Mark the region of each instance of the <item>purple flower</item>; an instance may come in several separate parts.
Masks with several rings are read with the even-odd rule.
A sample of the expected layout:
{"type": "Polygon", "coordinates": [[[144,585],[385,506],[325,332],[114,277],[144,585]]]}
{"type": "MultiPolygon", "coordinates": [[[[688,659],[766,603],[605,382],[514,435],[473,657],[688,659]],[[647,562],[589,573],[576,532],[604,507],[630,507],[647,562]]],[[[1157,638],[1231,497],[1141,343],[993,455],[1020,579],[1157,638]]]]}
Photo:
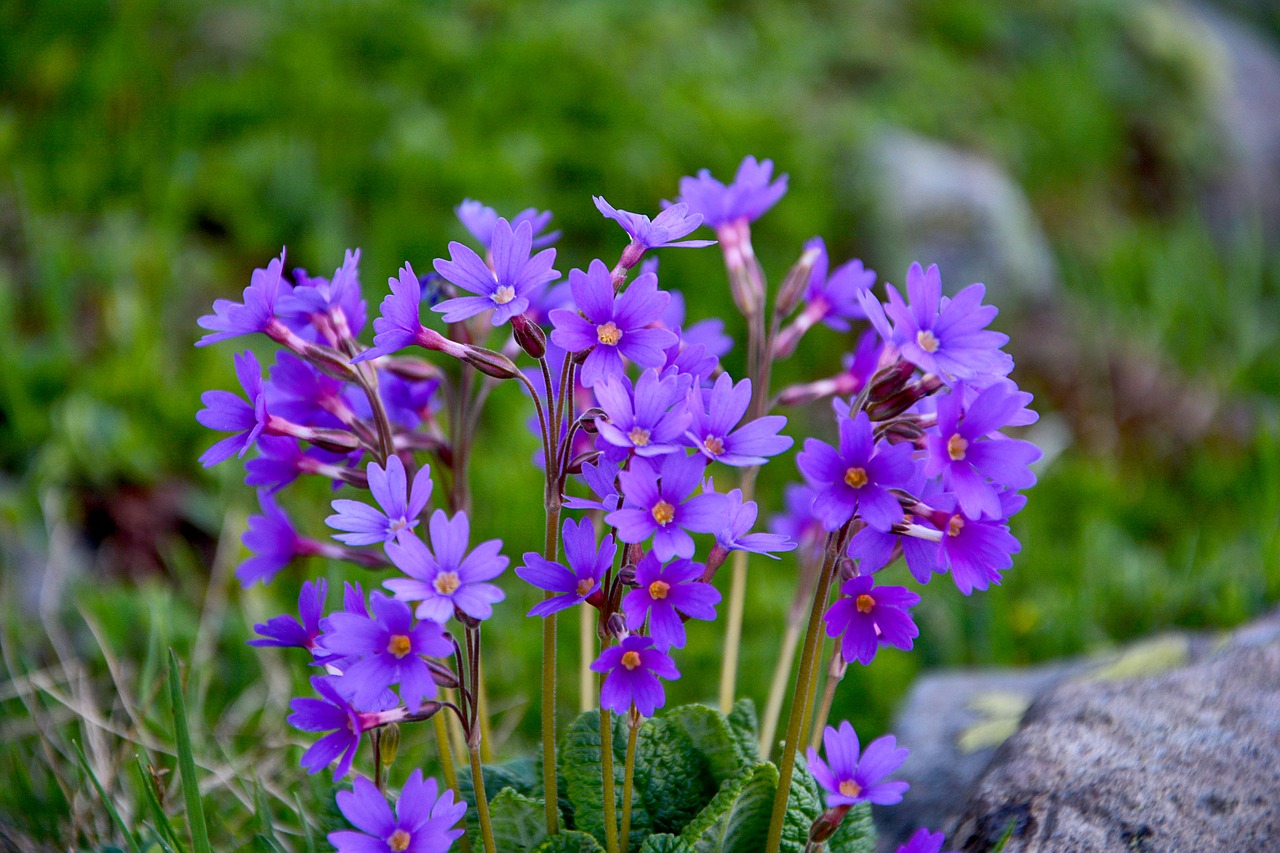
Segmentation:
{"type": "Polygon", "coordinates": [[[617,528],[618,539],[628,543],[639,543],[653,537],[653,549],[659,559],[665,561],[674,557],[691,558],[694,553],[694,544],[689,532],[714,533],[723,526],[728,501],[723,495],[711,493],[690,497],[699,484],[705,463],[700,457],[675,453],[664,457],[659,468],[638,458],[633,460],[631,469],[620,474],[625,503],[623,508],[609,514],[605,522],[617,528]]]}
{"type": "MultiPolygon", "coordinates": [[[[462,203],[455,208],[455,212],[461,222],[484,248],[490,249],[495,227],[499,218],[495,210],[476,200],[465,199],[462,203]]],[[[529,223],[533,234],[532,248],[541,248],[551,245],[560,237],[561,232],[557,230],[544,235],[540,233],[546,228],[553,216],[550,211],[541,212],[531,207],[523,210],[510,219],[510,224],[514,228],[525,222],[529,223]]]]}
{"type": "Polygon", "coordinates": [[[391,708],[395,703],[393,694],[384,694],[385,701],[379,702],[367,712],[358,711],[334,688],[329,677],[312,677],[311,685],[323,698],[295,698],[289,703],[293,713],[286,719],[290,725],[302,731],[313,732],[330,732],[306,750],[300,764],[313,775],[338,760],[333,774],[335,779],[343,778],[349,771],[363,732],[382,724],[404,718],[404,708],[391,708]]]}
{"type": "Polygon", "coordinates": [[[584,602],[601,587],[600,579],[611,565],[617,549],[612,535],[606,535],[597,549],[593,524],[588,518],[577,522],[567,518],[562,527],[565,556],[568,567],[561,563],[549,561],[535,552],[525,552],[524,565],[516,569],[516,575],[537,588],[560,594],[537,604],[528,612],[528,616],[546,616],[584,602]]]}
{"type": "Polygon", "coordinates": [[[237,578],[246,589],[260,579],[266,585],[296,556],[304,555],[310,552],[296,532],[288,517],[269,494],[259,491],[259,502],[264,514],[248,516],[248,530],[242,535],[242,544],[255,555],[241,563],[236,570],[237,578]]]}
{"type": "Polygon", "coordinates": [[[658,650],[665,651],[671,647],[682,648],[687,641],[682,617],[712,621],[715,617],[715,606],[722,597],[715,587],[699,580],[706,566],[686,559],[677,559],[664,566],[653,552],[648,552],[638,563],[635,570],[638,587],[627,594],[622,603],[629,630],[636,631],[643,627],[647,617],[649,625],[648,630],[658,650]]]}
{"type": "Polygon", "coordinates": [[[257,269],[252,273],[250,286],[243,291],[244,303],[235,303],[229,300],[219,299],[213,303],[214,314],[201,316],[196,323],[202,328],[212,330],[211,334],[205,335],[195,346],[204,346],[240,335],[265,332],[276,323],[275,312],[278,299],[290,292],[291,287],[282,277],[285,254],[283,250],[281,256],[271,261],[266,269],[257,269]]]}
{"type": "Polygon", "coordinates": [[[399,600],[418,602],[416,616],[444,624],[458,610],[475,619],[484,620],[492,615],[492,604],[504,599],[504,593],[497,586],[484,582],[496,577],[505,570],[509,560],[500,554],[502,542],[496,539],[485,541],[468,554],[469,521],[465,513],[459,511],[451,521],[443,510],[435,510],[429,522],[432,551],[418,537],[408,537],[386,544],[385,549],[392,562],[410,577],[385,580],[383,586],[391,590],[399,600]]]}
{"type": "Polygon", "coordinates": [[[985,293],[984,284],[972,284],[960,291],[953,300],[943,296],[940,274],[935,264],[925,272],[917,262],[910,267],[907,276],[908,305],[893,285],[886,285],[889,303],[882,307],[869,291],[859,293],[859,297],[868,317],[889,343],[899,347],[905,358],[925,371],[939,376],[949,383],[988,374],[1003,376],[1009,373],[1013,365],[1011,358],[999,349],[1008,341],[1007,335],[985,329],[998,312],[997,308],[980,304],[985,293]],[[887,333],[886,314],[893,323],[892,333],[887,333]]]}
{"type": "Polygon", "coordinates": [[[834,638],[843,635],[841,653],[845,660],[857,660],[864,665],[870,665],[881,642],[905,650],[910,650],[919,631],[908,611],[920,601],[920,596],[902,587],[890,586],[874,587],[874,578],[869,575],[860,575],[846,580],[841,590],[845,597],[839,599],[824,613],[827,635],[834,638]]]}
{"type": "Polygon", "coordinates": [[[453,646],[438,623],[428,620],[420,621],[415,627],[408,604],[375,592],[370,597],[371,616],[338,611],[330,615],[320,643],[329,652],[356,658],[342,673],[337,685],[357,706],[366,707],[377,700],[392,685],[399,684],[401,699],[411,708],[416,708],[421,702],[436,697],[436,687],[423,657],[446,657],[453,653],[453,646]]]}
{"type": "Polygon", "coordinates": [[[611,512],[617,509],[621,499],[615,483],[621,466],[617,463],[610,463],[602,459],[594,464],[583,464],[581,471],[582,477],[597,499],[593,500],[571,496],[565,496],[563,505],[567,508],[576,509],[593,509],[611,512]]]}
{"type": "Polygon", "coordinates": [[[553,342],[571,352],[590,351],[581,368],[581,384],[590,388],[603,378],[622,374],[624,370],[623,356],[643,367],[657,367],[665,361],[663,350],[675,342],[675,335],[664,329],[650,327],[660,319],[670,296],[657,289],[657,277],[651,274],[640,275],[620,296],[615,297],[611,276],[605,264],[597,259],[592,261],[586,274],[576,269],[570,271],[569,284],[580,312],[563,309],[552,310],[549,315],[555,327],[551,336],[553,342]]]}
{"type": "Polygon", "coordinates": [[[892,446],[885,441],[874,444],[871,425],[867,413],[859,411],[855,418],[839,417],[839,451],[816,439],[806,439],[804,451],[797,455],[797,464],[802,473],[815,484],[814,514],[821,518],[826,530],[837,530],[858,513],[869,525],[886,532],[904,516],[898,501],[888,490],[892,488],[904,488],[914,472],[910,444],[892,446]]]}
{"type": "Polygon", "coordinates": [[[741,489],[733,489],[726,496],[728,502],[725,525],[716,533],[716,543],[727,552],[737,550],[764,555],[776,559],[775,552],[785,552],[794,550],[798,544],[787,536],[774,533],[754,533],[750,532],[758,517],[758,507],[754,501],[744,501],[741,489]]]}
{"type": "Polygon", "coordinates": [[[815,238],[814,242],[821,250],[812,270],[806,294],[808,325],[820,322],[837,331],[849,331],[849,320],[863,319],[867,316],[858,294],[870,291],[876,280],[876,272],[865,268],[861,260],[853,259],[838,267],[828,275],[829,260],[822,238],[815,238]]]}
{"type": "Polygon", "coordinates": [[[247,351],[234,357],[235,371],[249,402],[228,391],[214,390],[203,393],[200,400],[206,407],[197,413],[197,422],[213,430],[237,433],[217,442],[206,451],[199,460],[204,467],[210,467],[225,460],[234,454],[241,457],[252,446],[265,429],[268,417],[260,365],[252,352],[247,351]]]}
{"type": "Polygon", "coordinates": [[[896,853],[940,853],[945,842],[945,833],[933,833],[927,828],[921,827],[911,836],[907,843],[898,847],[896,853]]]}
{"type": "Polygon", "coordinates": [[[713,245],[716,241],[704,240],[676,241],[697,229],[704,219],[701,214],[689,213],[688,204],[678,203],[666,209],[653,220],[646,216],[614,209],[603,197],[593,196],[593,201],[600,212],[607,218],[615,220],[628,234],[634,243],[646,249],[656,249],[666,247],[702,247],[713,245]]]}
{"type": "Polygon", "coordinates": [[[334,500],[331,505],[337,513],[326,518],[326,524],[331,528],[350,532],[334,535],[334,539],[349,545],[367,545],[386,542],[403,537],[411,537],[431,494],[433,485],[429,466],[424,466],[416,473],[410,492],[404,465],[398,456],[388,457],[385,469],[372,461],[366,468],[370,490],[382,511],[359,501],[347,499],[334,500]]]}
{"type": "Polygon", "coordinates": [[[367,307],[361,293],[358,269],[360,249],[349,250],[345,253],[343,265],[336,270],[331,280],[309,276],[302,270],[295,270],[294,276],[297,284],[289,294],[280,298],[277,311],[282,318],[295,322],[312,324],[321,331],[333,330],[336,334],[326,336],[336,346],[339,337],[359,335],[366,322],[367,307]]]}
{"type": "Polygon", "coordinates": [[[323,578],[315,582],[305,581],[302,585],[298,601],[300,621],[286,614],[273,617],[265,623],[259,623],[254,626],[255,633],[264,638],[247,641],[248,645],[262,647],[293,647],[311,650],[316,647],[316,639],[321,632],[319,624],[327,593],[327,583],[323,578]]]}
{"type": "Polygon", "coordinates": [[[821,520],[812,512],[816,490],[805,484],[793,483],[787,485],[784,490],[785,512],[771,516],[769,526],[775,533],[799,544],[802,562],[821,561],[823,544],[826,533],[821,520]]]}
{"type": "Polygon", "coordinates": [[[793,443],[792,438],[776,434],[788,422],[784,416],[765,416],[749,422],[738,429],[734,429],[746,412],[751,400],[752,390],[751,380],[745,378],[735,385],[729,375],[722,373],[710,390],[695,388],[689,392],[688,401],[692,419],[685,433],[691,445],[709,459],[731,466],[744,467],[763,464],[770,457],[787,450],[793,443]]]}
{"type": "Polygon", "coordinates": [[[750,221],[757,219],[776,203],[787,191],[787,176],[783,175],[771,183],[773,165],[771,160],[757,161],[754,156],[748,156],[740,164],[732,184],[726,186],[711,176],[707,169],[700,170],[696,178],[688,177],[681,178],[679,201],[687,204],[690,213],[703,215],[703,224],[715,228],[743,219],[750,221]]]}
{"type": "Polygon", "coordinates": [[[925,473],[931,477],[942,475],[943,485],[954,493],[966,515],[974,518],[1001,516],[1001,507],[996,485],[1014,490],[1033,486],[1037,478],[1027,466],[1040,458],[1040,450],[1029,442],[1001,437],[991,439],[985,438],[1009,422],[1012,417],[1023,409],[1029,395],[1010,389],[1010,384],[998,383],[983,391],[966,409],[963,405],[964,387],[959,385],[937,401],[937,426],[927,434],[928,459],[925,473]]]}
{"type": "Polygon", "coordinates": [[[466,802],[454,802],[451,789],[440,795],[435,778],[424,779],[421,769],[415,769],[406,782],[397,801],[394,815],[384,796],[369,779],[357,777],[351,791],[340,791],[335,799],[344,816],[359,832],[345,830],[331,833],[326,837],[339,853],[445,853],[464,831],[461,827],[455,828],[466,812],[466,802]]]}
{"type": "MultiPolygon", "coordinates": [[[[388,417],[391,422],[408,430],[415,430],[424,420],[428,420],[439,404],[437,392],[441,381],[435,378],[412,380],[388,371],[378,371],[379,391],[388,417]]],[[[353,402],[353,408],[360,417],[370,419],[372,415],[367,396],[360,393],[353,402]]]]}
{"type": "Polygon", "coordinates": [[[670,301],[662,319],[662,325],[680,336],[682,348],[702,344],[709,355],[716,358],[725,354],[732,349],[733,341],[724,331],[724,321],[718,318],[710,318],[685,326],[686,312],[684,295],[676,290],[669,290],[670,301]]]}
{"type": "Polygon", "coordinates": [[[298,476],[306,470],[308,454],[304,452],[298,440],[291,437],[262,435],[256,443],[259,455],[245,463],[246,475],[245,484],[273,493],[296,480],[298,476]]]}
{"type": "Polygon", "coordinates": [[[352,359],[353,364],[393,353],[414,344],[430,350],[440,351],[455,357],[461,357],[465,352],[465,348],[433,331],[425,328],[421,323],[420,308],[422,298],[421,283],[407,262],[401,269],[398,278],[388,279],[391,293],[383,299],[380,308],[380,315],[374,322],[375,337],[373,347],[361,353],[352,359]]]}
{"type": "Polygon", "coordinates": [[[621,462],[630,452],[642,457],[671,454],[678,449],[691,417],[685,398],[689,380],[674,374],[661,378],[655,370],[645,370],[634,384],[624,375],[608,378],[593,389],[599,405],[608,419],[597,419],[598,436],[596,446],[603,451],[605,459],[611,462],[621,462]]]}
{"type": "Polygon", "coordinates": [[[851,724],[846,721],[841,723],[838,731],[828,725],[824,731],[824,745],[827,761],[820,759],[813,748],[807,749],[809,767],[814,777],[828,793],[826,800],[829,807],[850,806],[862,802],[869,802],[880,805],[892,805],[900,802],[909,785],[902,781],[884,782],[883,778],[897,770],[910,754],[906,748],[897,748],[895,736],[887,735],[872,742],[859,757],[859,740],[851,724]]]}
{"type": "Polygon", "coordinates": [[[622,639],[621,644],[604,649],[599,658],[590,667],[594,672],[607,673],[601,688],[601,707],[622,714],[628,713],[633,702],[640,715],[651,718],[655,711],[665,703],[665,693],[659,679],[674,680],[680,678],[680,674],[671,658],[664,652],[655,648],[652,638],[634,635],[622,639]]]}
{"type": "Polygon", "coordinates": [[[475,295],[450,299],[432,307],[433,311],[443,313],[445,322],[458,322],[492,309],[492,325],[500,325],[529,307],[529,293],[560,276],[552,267],[556,254],[554,249],[547,249],[531,257],[532,229],[528,222],[520,223],[514,231],[508,221],[499,217],[494,228],[491,249],[494,267],[490,269],[479,255],[461,243],[449,243],[450,261],[438,259],[433,262],[437,272],[456,286],[475,295]]]}
{"type": "MultiPolygon", "coordinates": [[[[1020,543],[1009,531],[1004,519],[971,519],[957,511],[942,524],[941,555],[950,569],[954,582],[963,594],[968,595],[975,589],[984,590],[991,584],[1000,584],[1002,571],[1012,566],[1012,555],[1020,550],[1020,543]]],[[[1006,493],[1001,496],[1003,504],[1011,502],[1016,496],[1006,493]]]]}
{"type": "Polygon", "coordinates": [[[270,381],[265,388],[268,410],[290,422],[327,428],[338,428],[353,419],[353,413],[344,395],[346,387],[344,383],[321,372],[299,357],[284,350],[277,352],[276,362],[269,370],[270,381]]]}

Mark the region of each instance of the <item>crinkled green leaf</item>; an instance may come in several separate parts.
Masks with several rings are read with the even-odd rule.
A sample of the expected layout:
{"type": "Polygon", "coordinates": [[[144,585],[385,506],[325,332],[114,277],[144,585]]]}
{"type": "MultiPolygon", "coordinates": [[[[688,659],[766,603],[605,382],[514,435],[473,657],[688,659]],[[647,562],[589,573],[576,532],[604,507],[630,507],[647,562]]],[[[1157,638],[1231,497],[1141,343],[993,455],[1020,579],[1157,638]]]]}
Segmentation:
{"type": "Polygon", "coordinates": [[[784,821],[780,853],[803,853],[808,840],[808,833],[813,822],[824,810],[820,789],[808,770],[807,764],[801,755],[797,753],[790,788],[790,799],[784,821]]]}
{"type": "Polygon", "coordinates": [[[872,853],[875,849],[876,836],[871,814],[871,806],[867,803],[861,803],[850,810],[846,815],[835,835],[826,842],[827,853],[872,853]]]}
{"type": "MultiPolygon", "coordinates": [[[[560,768],[564,775],[565,789],[574,809],[574,827],[591,834],[603,844],[605,839],[604,796],[598,710],[591,710],[580,715],[571,724],[562,741],[559,757],[560,768]]],[[[627,731],[624,717],[613,715],[613,763],[615,814],[621,817],[627,731]]],[[[645,807],[646,800],[633,794],[631,838],[641,840],[651,831],[651,819],[645,807]]]]}
{"type": "Polygon", "coordinates": [[[546,839],[541,846],[536,849],[536,853],[603,853],[604,847],[591,834],[577,830],[563,830],[559,834],[546,839]]]}
{"type": "MultiPolygon", "coordinates": [[[[533,758],[520,758],[506,763],[482,765],[482,769],[486,794],[491,806],[498,793],[510,787],[514,792],[529,798],[539,798],[542,792],[539,764],[533,758]]],[[[478,814],[475,805],[475,796],[471,768],[466,765],[458,770],[458,784],[462,798],[468,805],[465,821],[469,837],[478,845],[480,841],[478,814]]],[[[545,830],[545,813],[543,819],[545,830]]]]}
{"type": "Polygon", "coordinates": [[[664,833],[649,836],[640,848],[639,853],[693,853],[693,848],[679,836],[664,833]]]}
{"type": "Polygon", "coordinates": [[[756,853],[768,832],[774,796],[778,781],[778,771],[771,763],[761,762],[725,781],[716,796],[685,829],[681,836],[698,853],[756,853]]]}
{"type": "Polygon", "coordinates": [[[747,762],[725,716],[705,705],[693,704],[675,708],[664,714],[662,718],[680,727],[690,739],[694,747],[705,759],[716,785],[737,775],[747,762]]]}
{"type": "Polygon", "coordinates": [[[532,853],[547,838],[545,808],[545,800],[531,798],[517,792],[514,788],[505,787],[490,802],[491,824],[497,848],[505,853],[532,853]]]}
{"type": "Polygon", "coordinates": [[[634,781],[637,797],[649,814],[653,832],[678,833],[713,797],[719,785],[711,770],[707,759],[678,721],[663,716],[645,721],[638,734],[634,781]]]}
{"type": "Polygon", "coordinates": [[[750,698],[743,697],[735,702],[732,710],[726,719],[733,737],[738,746],[743,762],[748,764],[762,760],[758,750],[759,728],[758,719],[754,703],[750,698]]]}

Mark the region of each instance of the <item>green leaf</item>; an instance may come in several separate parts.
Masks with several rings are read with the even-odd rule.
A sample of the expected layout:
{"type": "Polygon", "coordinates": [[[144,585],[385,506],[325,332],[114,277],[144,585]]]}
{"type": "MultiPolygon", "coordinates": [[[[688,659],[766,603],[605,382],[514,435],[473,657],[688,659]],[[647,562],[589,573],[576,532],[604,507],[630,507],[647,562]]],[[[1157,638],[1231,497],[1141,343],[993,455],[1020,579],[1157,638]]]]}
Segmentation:
{"type": "Polygon", "coordinates": [[[135,853],[141,853],[139,842],[133,833],[129,831],[115,806],[91,768],[79,743],[73,740],[72,744],[78,760],[98,793],[100,798],[112,821],[128,843],[129,849],[135,853]]]}
{"type": "Polygon", "coordinates": [[[791,781],[788,808],[784,820],[780,853],[803,853],[808,840],[808,833],[813,822],[824,810],[820,789],[808,770],[807,764],[802,756],[797,752],[791,781]]]}
{"type": "Polygon", "coordinates": [[[774,795],[778,781],[778,771],[771,763],[760,762],[732,779],[726,780],[715,797],[685,829],[681,836],[698,853],[755,853],[768,833],[774,795]]]}
{"type": "Polygon", "coordinates": [[[144,765],[140,755],[136,759],[136,764],[142,788],[153,818],[156,830],[156,840],[166,853],[185,850],[162,807],[155,790],[151,775],[144,765]]]}
{"type": "MultiPolygon", "coordinates": [[[[506,763],[482,765],[482,769],[486,794],[491,806],[498,793],[508,788],[525,797],[533,798],[541,795],[540,763],[531,758],[520,758],[506,763]]],[[[475,804],[474,786],[470,766],[464,766],[457,771],[459,791],[468,806],[465,818],[468,833],[478,845],[480,838],[479,820],[475,804]]],[[[542,819],[545,827],[545,813],[542,819]]]]}
{"type": "Polygon", "coordinates": [[[511,787],[505,787],[490,802],[491,824],[497,848],[505,853],[532,853],[547,837],[544,799],[534,799],[521,794],[511,787]]]}
{"type": "Polygon", "coordinates": [[[747,762],[733,734],[726,717],[715,710],[704,705],[692,704],[675,708],[663,715],[664,719],[678,726],[688,736],[694,747],[705,759],[716,785],[720,785],[726,780],[737,775],[747,762]]]}
{"type": "Polygon", "coordinates": [[[258,835],[264,838],[272,845],[273,849],[281,849],[275,832],[269,804],[266,792],[259,779],[255,779],[254,786],[255,821],[258,835]]]}
{"type": "Polygon", "coordinates": [[[860,803],[847,813],[838,830],[826,844],[827,853],[872,853],[876,845],[876,836],[871,814],[871,806],[867,803],[860,803]]]}
{"type": "Polygon", "coordinates": [[[558,834],[547,839],[536,849],[535,853],[603,853],[604,848],[591,834],[577,830],[563,830],[558,834]]]}
{"type": "Polygon", "coordinates": [[[719,785],[709,766],[708,760],[678,720],[666,715],[645,721],[638,734],[634,780],[637,798],[647,812],[652,832],[678,833],[714,797],[719,785]]]}
{"type": "Polygon", "coordinates": [[[761,760],[758,751],[759,728],[757,715],[753,700],[745,697],[736,701],[727,719],[730,730],[738,747],[744,763],[753,763],[761,760]]]}
{"type": "Polygon", "coordinates": [[[168,682],[173,716],[181,782],[193,847],[196,853],[212,853],[198,783],[183,695],[177,654],[170,648],[168,682]]]}
{"type": "MultiPolygon", "coordinates": [[[[588,832],[603,844],[605,839],[604,796],[598,709],[581,713],[571,724],[562,741],[559,757],[560,768],[563,772],[568,797],[574,808],[574,824],[577,829],[588,832]]],[[[624,717],[613,714],[613,762],[615,814],[621,817],[627,731],[624,717]]],[[[632,821],[632,838],[639,833],[641,838],[650,831],[651,821],[641,799],[633,794],[632,821]]],[[[639,762],[637,757],[637,788],[639,762]]],[[[645,734],[642,727],[640,737],[645,734]]]]}
{"type": "Polygon", "coordinates": [[[679,836],[667,834],[656,834],[648,837],[640,849],[639,853],[693,853],[693,848],[679,836]]]}

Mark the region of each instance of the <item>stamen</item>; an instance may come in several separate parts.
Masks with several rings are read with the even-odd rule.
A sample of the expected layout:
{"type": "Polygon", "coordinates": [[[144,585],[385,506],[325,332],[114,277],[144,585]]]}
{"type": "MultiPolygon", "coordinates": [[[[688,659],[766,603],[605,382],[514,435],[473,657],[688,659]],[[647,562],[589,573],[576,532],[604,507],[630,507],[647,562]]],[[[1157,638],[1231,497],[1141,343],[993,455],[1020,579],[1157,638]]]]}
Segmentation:
{"type": "Polygon", "coordinates": [[[947,451],[950,458],[954,461],[960,461],[965,458],[969,442],[958,433],[952,435],[947,443],[947,451]]]}
{"type": "Polygon", "coordinates": [[[849,467],[845,473],[844,480],[849,487],[856,489],[860,489],[869,482],[865,469],[861,467],[849,467]]]}
{"type": "Polygon", "coordinates": [[[577,585],[576,590],[578,596],[586,596],[591,592],[595,585],[595,581],[590,578],[580,579],[577,585]]]}
{"type": "Polygon", "coordinates": [[[623,331],[617,327],[614,322],[610,321],[597,327],[597,333],[598,341],[602,344],[613,346],[617,345],[623,335],[623,331]]]}
{"type": "Polygon", "coordinates": [[[841,795],[854,798],[858,797],[862,790],[862,786],[852,779],[841,781],[839,787],[839,791],[841,795]]]}
{"type": "Polygon", "coordinates": [[[650,431],[639,427],[635,427],[629,432],[628,437],[635,447],[643,447],[648,445],[650,441],[650,431]]]}
{"type": "Polygon", "coordinates": [[[855,604],[858,611],[864,614],[870,613],[874,609],[876,602],[874,598],[868,594],[862,594],[857,597],[855,604]]]}
{"type": "Polygon", "coordinates": [[[931,353],[935,352],[939,346],[939,342],[935,335],[929,330],[922,330],[917,333],[916,340],[917,344],[926,352],[931,353]]]}
{"type": "Polygon", "coordinates": [[[412,646],[410,638],[406,635],[395,634],[391,637],[386,650],[398,658],[404,658],[411,650],[412,646]]]}
{"type": "Polygon", "coordinates": [[[722,438],[716,436],[708,435],[704,440],[704,446],[709,453],[718,456],[724,452],[724,442],[722,438]]]}
{"type": "Polygon", "coordinates": [[[656,600],[661,600],[666,598],[670,588],[670,584],[661,580],[655,580],[648,586],[650,597],[656,600]]]}
{"type": "Polygon", "coordinates": [[[390,850],[396,853],[402,853],[408,849],[411,842],[411,837],[409,833],[402,829],[398,829],[387,839],[387,843],[390,850]]]}
{"type": "Polygon", "coordinates": [[[948,523],[947,535],[954,537],[959,535],[965,525],[965,520],[961,515],[957,514],[952,516],[948,523]]]}
{"type": "Polygon", "coordinates": [[[511,302],[515,297],[515,291],[513,287],[508,285],[504,285],[497,288],[491,296],[492,301],[500,305],[511,302]]]}
{"type": "Polygon", "coordinates": [[[641,658],[639,653],[633,650],[625,652],[621,658],[621,662],[626,669],[633,670],[640,666],[641,662],[641,658]]]}
{"type": "Polygon", "coordinates": [[[673,506],[664,500],[660,500],[651,510],[652,517],[660,525],[665,526],[674,520],[675,511],[673,506]]]}
{"type": "Polygon", "coordinates": [[[450,595],[462,585],[457,572],[447,571],[438,574],[432,583],[435,590],[442,595],[450,595]]]}

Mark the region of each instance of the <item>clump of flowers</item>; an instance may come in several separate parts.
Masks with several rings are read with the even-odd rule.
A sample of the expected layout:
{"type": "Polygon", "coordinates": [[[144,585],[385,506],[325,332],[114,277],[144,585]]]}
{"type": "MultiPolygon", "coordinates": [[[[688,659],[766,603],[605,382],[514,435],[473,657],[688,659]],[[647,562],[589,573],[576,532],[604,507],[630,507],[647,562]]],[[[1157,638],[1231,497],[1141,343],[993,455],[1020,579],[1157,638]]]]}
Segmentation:
{"type": "MultiPolygon", "coordinates": [[[[199,345],[262,333],[283,348],[267,377],[251,352],[234,357],[242,393],[207,391],[198,420],[224,436],[200,458],[207,467],[248,455],[246,484],[258,488],[262,513],[251,517],[243,541],[253,554],[236,571],[243,584],[268,583],[303,557],[321,556],[380,573],[346,585],[340,606],[329,609],[325,580],[304,582],[297,612],[257,624],[254,644],[303,650],[315,695],[293,699],[290,725],[317,738],[301,755],[303,768],[356,778],[335,802],[354,829],[328,836],[338,850],[442,851],[459,841],[496,853],[492,808],[508,823],[534,807],[545,814],[544,838],[574,831],[614,853],[664,832],[659,809],[632,825],[637,763],[653,759],[645,727],[712,713],[710,726],[746,726],[733,697],[749,556],[796,552],[800,565],[788,636],[809,616],[796,682],[786,689],[795,646],[778,650],[780,671],[760,729],[733,741],[742,780],[772,758],[784,691],[794,697],[775,774],[772,822],[762,850],[778,851],[786,827],[793,777],[826,791],[826,810],[804,813],[811,852],[848,829],[851,810],[900,802],[908,784],[889,779],[909,755],[889,734],[861,749],[852,725],[826,726],[832,697],[849,662],[870,665],[883,646],[909,651],[920,631],[910,613],[921,593],[877,578],[900,556],[917,586],[947,572],[964,595],[999,583],[1019,547],[1009,521],[1023,506],[1039,450],[1003,430],[1031,423],[1030,396],[1017,388],[981,284],[945,296],[937,267],[908,269],[905,295],[886,284],[887,304],[875,296],[876,273],[855,259],[834,266],[821,239],[811,240],[772,297],[751,244],[751,224],[785,196],[788,178],[749,156],[728,185],[703,172],[680,182],[678,199],[651,217],[593,200],[629,239],[615,264],[596,257],[562,277],[549,213],[530,208],[509,219],[470,199],[456,209],[477,246],[452,241],[423,278],[407,262],[389,282],[368,344],[360,340],[368,315],[358,276],[359,251],[349,251],[330,280],[284,270],[284,254],[253,274],[240,304],[218,299],[199,345]],[[485,401],[505,384],[520,385],[529,401],[545,519],[542,550],[525,552],[514,574],[543,595],[526,613],[543,621],[541,781],[535,790],[486,791],[482,638],[516,617],[502,539],[472,543],[473,498],[467,472],[485,401]],[[732,345],[719,318],[687,323],[685,300],[659,277],[651,252],[719,245],[745,330],[743,374],[735,378],[720,360],[732,345]],[[594,736],[556,749],[556,619],[581,607],[596,627],[582,649],[582,666],[599,680],[569,738],[589,724],[594,736]],[[653,722],[681,675],[676,658],[692,632],[708,632],[721,614],[726,618],[720,711],[679,709],[653,722]],[[774,391],[770,370],[820,327],[847,351],[840,373],[774,391]],[[333,482],[331,541],[300,535],[276,498],[304,474],[333,482]],[[754,489],[760,469],[798,441],[800,482],[787,487],[787,510],[761,531],[754,489]],[[393,796],[398,742],[421,730],[435,737],[445,789],[415,766],[393,796]],[[835,441],[786,434],[788,418],[773,409],[832,401],[835,441]],[[560,812],[560,770],[574,790],[603,791],[567,818],[560,812]],[[821,703],[814,706],[824,630],[836,642],[821,703]],[[621,795],[615,790],[614,717],[627,728],[621,795]],[[455,771],[451,726],[465,748],[469,777],[455,771]],[[806,773],[797,745],[821,739],[826,758],[809,748],[806,773]],[[714,229],[716,239],[684,239],[702,227],[714,229]],[[716,583],[728,563],[728,595],[716,583]]],[[[922,829],[907,849],[937,849],[942,839],[922,829]]]]}

